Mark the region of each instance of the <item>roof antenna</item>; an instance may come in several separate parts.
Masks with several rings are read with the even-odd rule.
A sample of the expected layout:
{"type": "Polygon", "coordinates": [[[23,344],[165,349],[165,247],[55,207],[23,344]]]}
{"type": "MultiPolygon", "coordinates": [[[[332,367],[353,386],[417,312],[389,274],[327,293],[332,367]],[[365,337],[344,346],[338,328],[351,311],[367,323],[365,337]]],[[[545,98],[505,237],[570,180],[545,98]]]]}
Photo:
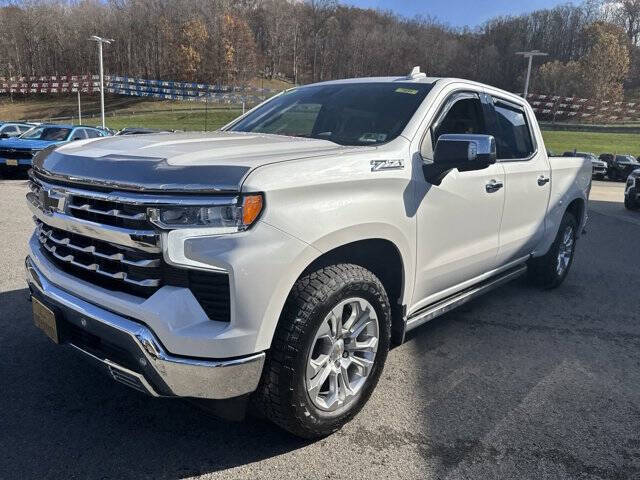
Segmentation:
{"type": "Polygon", "coordinates": [[[407,79],[409,79],[426,78],[426,74],[420,71],[420,66],[414,66],[413,68],[407,77],[407,79]]]}

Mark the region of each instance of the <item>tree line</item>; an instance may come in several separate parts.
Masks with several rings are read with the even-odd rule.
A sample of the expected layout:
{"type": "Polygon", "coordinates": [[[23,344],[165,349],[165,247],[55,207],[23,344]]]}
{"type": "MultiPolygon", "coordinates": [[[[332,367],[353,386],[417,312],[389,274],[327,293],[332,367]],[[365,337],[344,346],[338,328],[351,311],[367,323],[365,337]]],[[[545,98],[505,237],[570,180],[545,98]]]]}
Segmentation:
{"type": "Polygon", "coordinates": [[[454,28],[428,16],[405,18],[388,11],[375,11],[348,6],[329,0],[23,0],[19,2],[0,0],[0,76],[25,76],[49,74],[94,73],[97,69],[97,45],[87,39],[93,34],[115,39],[104,51],[105,70],[109,73],[151,78],[241,85],[257,77],[278,78],[297,84],[337,78],[403,74],[416,64],[430,75],[469,78],[516,92],[522,89],[526,62],[516,51],[537,49],[550,54],[537,62],[529,91],[573,95],[621,96],[624,89],[640,87],[640,0],[589,0],[580,5],[565,5],[520,16],[497,17],[475,28],[454,28]]]}

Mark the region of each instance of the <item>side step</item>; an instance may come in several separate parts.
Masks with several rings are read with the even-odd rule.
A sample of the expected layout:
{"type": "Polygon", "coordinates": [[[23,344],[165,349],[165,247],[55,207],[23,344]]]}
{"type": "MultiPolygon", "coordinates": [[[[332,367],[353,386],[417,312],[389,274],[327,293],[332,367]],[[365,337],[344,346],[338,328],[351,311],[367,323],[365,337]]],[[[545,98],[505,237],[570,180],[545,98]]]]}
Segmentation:
{"type": "Polygon", "coordinates": [[[406,322],[406,330],[407,332],[471,300],[520,276],[525,273],[527,269],[526,265],[519,265],[498,275],[487,280],[423,308],[409,317],[406,322]]]}

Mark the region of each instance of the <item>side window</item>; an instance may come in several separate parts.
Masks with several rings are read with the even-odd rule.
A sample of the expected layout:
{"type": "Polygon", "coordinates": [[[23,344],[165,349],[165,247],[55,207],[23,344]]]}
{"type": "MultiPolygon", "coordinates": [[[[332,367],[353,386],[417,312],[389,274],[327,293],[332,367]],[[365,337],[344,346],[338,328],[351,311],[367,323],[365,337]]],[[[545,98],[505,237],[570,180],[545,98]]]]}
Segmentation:
{"type": "Polygon", "coordinates": [[[81,128],[78,128],[73,131],[73,133],[71,138],[72,142],[73,140],[77,140],[86,139],[87,135],[85,129],[81,128]]]}
{"type": "Polygon", "coordinates": [[[21,125],[19,126],[18,127],[18,131],[21,133],[23,133],[27,131],[33,127],[26,125],[21,125]]]}
{"type": "Polygon", "coordinates": [[[9,134],[13,134],[17,132],[17,128],[14,126],[11,125],[7,126],[1,130],[3,134],[4,133],[9,134]]]}
{"type": "Polygon", "coordinates": [[[101,136],[97,130],[87,129],[85,129],[86,135],[87,133],[88,138],[97,138],[101,136]]]}
{"type": "Polygon", "coordinates": [[[534,153],[534,147],[528,122],[524,110],[520,107],[494,98],[494,106],[496,114],[497,124],[496,140],[497,154],[497,159],[525,159],[534,153]]]}
{"type": "Polygon", "coordinates": [[[485,124],[482,105],[476,93],[454,93],[445,103],[436,117],[423,141],[421,148],[421,153],[424,159],[432,159],[435,146],[439,137],[444,134],[489,134],[485,124]]]}

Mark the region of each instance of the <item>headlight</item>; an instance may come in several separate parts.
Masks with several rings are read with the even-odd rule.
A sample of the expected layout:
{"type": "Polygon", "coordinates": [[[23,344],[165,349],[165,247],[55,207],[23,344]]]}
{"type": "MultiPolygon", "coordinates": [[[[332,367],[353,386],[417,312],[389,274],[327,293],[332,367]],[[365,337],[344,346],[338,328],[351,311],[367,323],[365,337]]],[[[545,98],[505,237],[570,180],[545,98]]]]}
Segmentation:
{"type": "Polygon", "coordinates": [[[260,193],[240,196],[236,202],[223,205],[181,206],[172,206],[153,208],[148,208],[148,215],[151,222],[163,229],[194,228],[219,228],[224,233],[229,233],[246,230],[257,220],[263,208],[263,197],[260,193]]]}

